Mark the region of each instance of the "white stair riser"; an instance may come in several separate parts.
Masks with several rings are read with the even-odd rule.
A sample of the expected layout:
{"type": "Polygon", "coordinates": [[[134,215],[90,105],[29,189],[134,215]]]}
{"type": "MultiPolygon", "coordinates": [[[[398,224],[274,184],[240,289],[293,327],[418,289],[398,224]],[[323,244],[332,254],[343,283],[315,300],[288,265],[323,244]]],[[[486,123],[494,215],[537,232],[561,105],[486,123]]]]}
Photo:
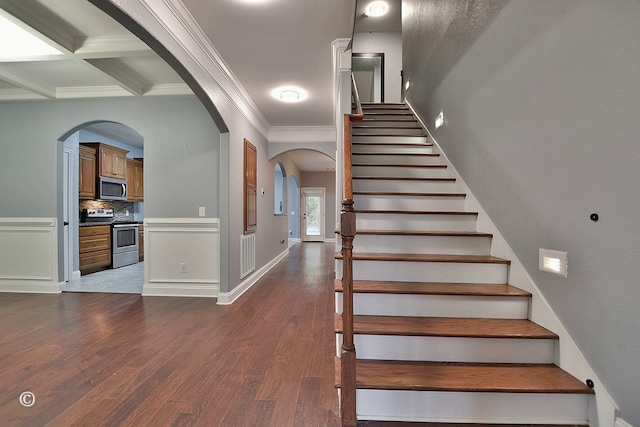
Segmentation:
{"type": "Polygon", "coordinates": [[[354,201],[354,208],[358,210],[390,210],[413,211],[464,211],[464,197],[460,196],[407,196],[385,195],[360,195],[357,194],[353,196],[354,201]]]}
{"type": "Polygon", "coordinates": [[[444,164],[440,156],[395,155],[391,154],[385,155],[357,154],[353,154],[352,163],[388,164],[402,164],[425,165],[435,165],[444,164]]]}
{"type": "Polygon", "coordinates": [[[380,191],[403,192],[420,192],[424,193],[433,192],[439,193],[456,192],[457,186],[455,181],[419,181],[397,180],[382,180],[360,179],[353,179],[353,191],[380,191]]]}
{"type": "Polygon", "coordinates": [[[367,213],[357,213],[356,218],[356,222],[357,228],[363,229],[382,230],[387,230],[391,228],[396,230],[413,231],[437,231],[441,230],[454,231],[476,231],[476,215],[467,215],[431,214],[427,215],[415,214],[389,214],[367,213]],[[391,218],[394,222],[389,222],[391,218]]]}
{"type": "Polygon", "coordinates": [[[413,146],[404,146],[382,145],[352,145],[352,154],[365,153],[377,153],[400,154],[429,154],[433,153],[433,146],[427,145],[417,145],[413,146]]]}
{"type": "Polygon", "coordinates": [[[407,253],[440,254],[465,255],[490,255],[491,243],[491,238],[487,236],[418,236],[384,235],[357,234],[354,240],[354,253],[407,253]]]}
{"type": "MultiPolygon", "coordinates": [[[[527,319],[529,308],[529,299],[525,297],[502,297],[498,296],[488,297],[484,296],[454,295],[428,295],[355,293],[354,298],[354,315],[410,316],[486,318],[517,319],[527,319]]],[[[336,293],[336,309],[338,313],[342,312],[343,293],[336,293]]]]}
{"type": "Polygon", "coordinates": [[[383,111],[375,110],[370,110],[368,111],[363,111],[365,118],[379,120],[388,120],[392,121],[412,119],[416,117],[410,114],[405,114],[409,111],[403,110],[381,110],[383,111]],[[374,112],[376,114],[370,114],[374,112]]]}
{"type": "Polygon", "coordinates": [[[395,128],[394,125],[387,127],[385,127],[377,124],[375,128],[369,127],[352,127],[352,136],[358,136],[362,134],[385,134],[418,135],[424,135],[425,131],[421,128],[410,128],[406,127],[402,129],[395,128]]]}
{"type": "Polygon", "coordinates": [[[367,176],[409,178],[439,178],[452,177],[448,168],[440,167],[401,167],[379,166],[362,166],[354,165],[352,168],[352,174],[354,177],[367,176]]]}
{"type": "Polygon", "coordinates": [[[354,125],[353,125],[352,129],[358,129],[363,128],[369,126],[376,126],[407,127],[412,127],[421,126],[417,120],[410,120],[406,117],[404,120],[400,119],[392,120],[381,120],[369,121],[365,120],[358,122],[354,125]]]}
{"type": "Polygon", "coordinates": [[[475,393],[381,390],[357,390],[357,416],[359,420],[382,420],[428,422],[523,424],[539,423],[544,424],[587,424],[589,396],[585,395],[565,394],[503,393],[475,393]]]}
{"type": "Polygon", "coordinates": [[[351,141],[354,142],[362,142],[375,144],[378,143],[407,144],[424,144],[428,142],[432,142],[428,136],[420,136],[410,135],[406,136],[402,135],[353,135],[351,141]]]}
{"type": "MultiPolygon", "coordinates": [[[[554,363],[554,353],[556,340],[545,339],[477,338],[443,337],[376,335],[368,335],[356,334],[354,338],[358,359],[385,360],[402,360],[489,363],[536,363],[549,364],[554,363]]],[[[337,348],[341,348],[342,342],[342,334],[337,334],[337,348]]]]}
{"type": "Polygon", "coordinates": [[[501,264],[434,262],[380,261],[354,260],[353,265],[353,280],[368,280],[430,282],[479,283],[507,283],[507,265],[501,264]]]}

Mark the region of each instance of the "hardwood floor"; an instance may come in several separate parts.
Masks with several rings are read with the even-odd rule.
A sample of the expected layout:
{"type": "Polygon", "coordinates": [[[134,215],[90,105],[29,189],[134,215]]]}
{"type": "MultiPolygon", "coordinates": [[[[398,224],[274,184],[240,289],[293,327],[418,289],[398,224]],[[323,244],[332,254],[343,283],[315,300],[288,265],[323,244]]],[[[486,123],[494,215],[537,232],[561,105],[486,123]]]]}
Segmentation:
{"type": "Polygon", "coordinates": [[[122,294],[65,293],[57,295],[0,294],[0,418],[3,426],[272,426],[339,426],[337,393],[334,387],[334,303],[333,244],[307,243],[291,247],[289,255],[231,306],[217,306],[215,299],[152,297],[122,294]],[[21,406],[19,396],[26,391],[33,392],[36,400],[32,407],[21,406]]]}

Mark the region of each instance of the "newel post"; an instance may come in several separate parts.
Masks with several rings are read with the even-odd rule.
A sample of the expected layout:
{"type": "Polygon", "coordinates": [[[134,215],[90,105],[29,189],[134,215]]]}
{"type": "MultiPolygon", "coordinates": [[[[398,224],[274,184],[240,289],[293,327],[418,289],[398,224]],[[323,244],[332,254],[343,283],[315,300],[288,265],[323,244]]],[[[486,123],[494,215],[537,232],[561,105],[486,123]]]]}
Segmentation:
{"type": "Polygon", "coordinates": [[[343,325],[343,341],[341,349],[341,401],[342,427],[353,427],[357,426],[356,411],[356,353],[353,335],[353,279],[352,260],[353,242],[356,232],[356,214],[353,207],[353,200],[349,198],[344,200],[342,204],[341,221],[341,227],[343,262],[343,311],[342,315],[343,325]]]}

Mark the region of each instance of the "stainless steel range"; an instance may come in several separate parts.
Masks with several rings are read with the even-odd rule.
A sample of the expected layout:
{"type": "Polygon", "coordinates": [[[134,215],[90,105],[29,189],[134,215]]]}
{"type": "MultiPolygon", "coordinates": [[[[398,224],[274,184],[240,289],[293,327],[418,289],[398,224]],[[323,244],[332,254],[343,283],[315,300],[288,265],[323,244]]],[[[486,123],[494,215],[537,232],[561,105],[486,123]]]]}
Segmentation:
{"type": "Polygon", "coordinates": [[[112,267],[115,268],[137,263],[139,260],[138,246],[139,248],[138,235],[138,223],[116,222],[112,224],[112,267]]]}
{"type": "Polygon", "coordinates": [[[116,268],[121,267],[139,262],[139,255],[138,250],[139,246],[138,235],[138,223],[133,221],[113,221],[114,215],[113,209],[92,209],[83,211],[81,216],[88,222],[107,224],[111,224],[112,231],[111,235],[112,239],[112,268],[116,268]]]}

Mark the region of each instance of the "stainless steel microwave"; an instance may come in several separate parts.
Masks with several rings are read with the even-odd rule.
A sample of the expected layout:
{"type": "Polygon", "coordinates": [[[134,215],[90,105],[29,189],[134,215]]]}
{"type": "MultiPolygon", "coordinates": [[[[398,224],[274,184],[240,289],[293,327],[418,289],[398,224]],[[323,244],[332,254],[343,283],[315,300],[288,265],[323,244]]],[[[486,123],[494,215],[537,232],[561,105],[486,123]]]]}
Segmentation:
{"type": "Polygon", "coordinates": [[[98,177],[98,199],[107,200],[127,200],[127,181],[125,180],[106,177],[98,177]]]}

